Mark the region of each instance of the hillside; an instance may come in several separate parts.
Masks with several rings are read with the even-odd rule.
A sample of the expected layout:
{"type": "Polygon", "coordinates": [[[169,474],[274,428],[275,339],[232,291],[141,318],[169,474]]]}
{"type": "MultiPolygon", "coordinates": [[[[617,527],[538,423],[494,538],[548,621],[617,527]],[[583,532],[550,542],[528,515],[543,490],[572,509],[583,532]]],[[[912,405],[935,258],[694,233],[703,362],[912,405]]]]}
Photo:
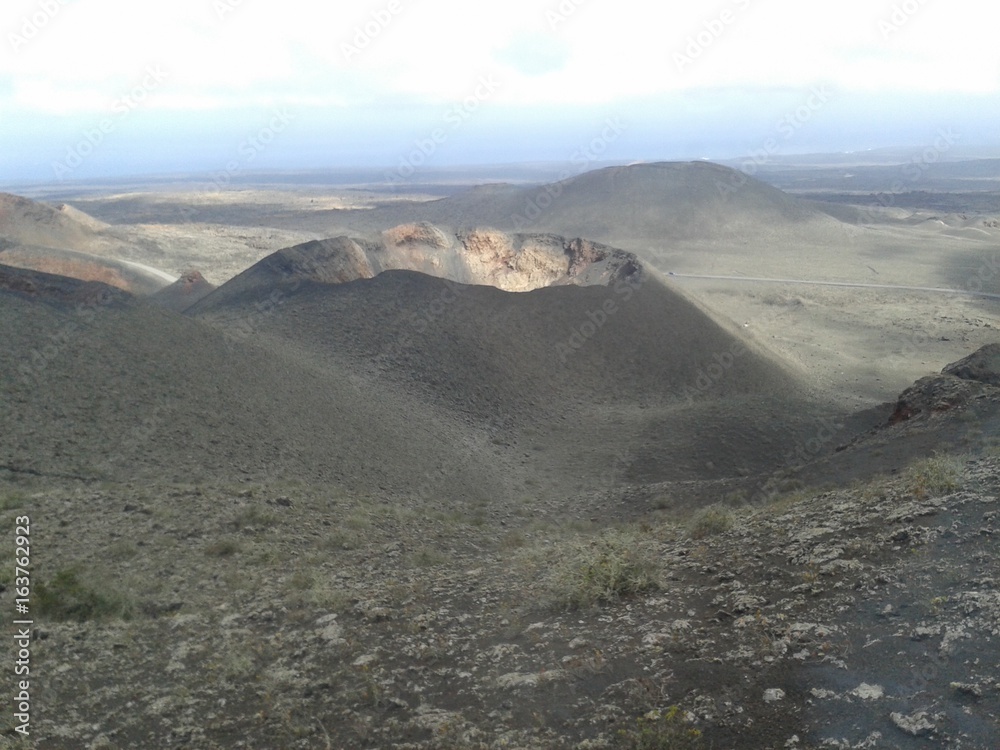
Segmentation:
{"type": "Polygon", "coordinates": [[[573,236],[583,236],[631,250],[683,241],[723,241],[804,237],[818,233],[850,236],[851,230],[810,202],[790,195],[734,169],[708,162],[664,162],[597,169],[544,186],[519,188],[503,185],[485,185],[436,201],[407,205],[393,204],[377,210],[337,216],[342,224],[367,229],[420,219],[451,227],[489,226],[508,231],[550,232],[573,236]]]}
{"type": "MultiPolygon", "coordinates": [[[[627,253],[545,235],[545,247],[562,261],[563,274],[548,274],[549,285],[531,289],[538,279],[516,273],[519,264],[501,255],[476,266],[481,279],[503,277],[509,285],[530,290],[513,294],[482,283],[469,285],[408,270],[383,271],[374,278],[343,282],[344,275],[372,270],[367,258],[402,266],[411,263],[468,278],[469,263],[455,265],[452,245],[443,241],[437,251],[425,245],[394,255],[381,242],[346,239],[304,245],[274,254],[192,306],[188,313],[235,335],[246,336],[323,367],[325,362],[344,362],[378,380],[387,391],[406,393],[487,433],[491,442],[514,450],[525,470],[544,474],[533,479],[554,491],[567,480],[587,491],[601,490],[609,472],[631,473],[638,482],[755,474],[780,464],[787,449],[830,410],[816,405],[796,375],[756,343],[676,290],[627,253]],[[573,248],[589,247],[590,263],[577,263],[573,248]]],[[[508,237],[506,247],[537,248],[539,239],[521,235],[508,237]]]]}
{"type": "Polygon", "coordinates": [[[169,284],[156,269],[122,260],[129,254],[124,241],[107,232],[110,226],[66,204],[53,206],[6,193],[0,193],[0,264],[75,278],[85,281],[98,281],[135,294],[150,294],[169,284]]]}
{"type": "MultiPolygon", "coordinates": [[[[0,469],[6,477],[74,477],[84,480],[236,481],[268,477],[306,477],[363,492],[409,492],[415,476],[426,476],[429,490],[450,493],[505,492],[501,455],[466,446],[467,431],[412,400],[379,389],[360,374],[328,364],[323,370],[281,355],[248,340],[237,340],[205,325],[124,296],[110,288],[86,294],[72,283],[58,280],[45,289],[36,284],[26,293],[23,272],[5,270],[5,286],[0,291],[0,324],[6,333],[0,361],[5,387],[0,406],[5,431],[0,442],[0,469]],[[451,464],[455,455],[468,455],[470,460],[442,476],[435,468],[451,464]]],[[[52,278],[36,273],[28,278],[52,278]]]]}

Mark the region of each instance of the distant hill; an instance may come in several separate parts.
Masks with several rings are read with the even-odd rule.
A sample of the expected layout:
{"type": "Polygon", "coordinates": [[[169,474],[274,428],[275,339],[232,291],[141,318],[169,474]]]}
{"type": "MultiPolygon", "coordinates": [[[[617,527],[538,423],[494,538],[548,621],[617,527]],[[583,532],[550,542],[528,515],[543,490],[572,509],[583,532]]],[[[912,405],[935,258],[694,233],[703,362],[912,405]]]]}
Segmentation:
{"type": "Polygon", "coordinates": [[[96,281],[87,280],[4,265],[0,265],[0,293],[35,301],[60,308],[67,311],[89,306],[123,305],[135,300],[133,296],[115,286],[96,281]]]}
{"type": "Polygon", "coordinates": [[[178,312],[183,312],[215,290],[217,287],[206,280],[200,272],[193,270],[185,273],[175,282],[155,292],[149,297],[150,301],[163,307],[178,312]]]}
{"type": "Polygon", "coordinates": [[[64,249],[79,249],[84,244],[94,240],[96,233],[104,224],[66,205],[61,209],[8,193],[0,193],[0,240],[13,244],[64,249]]]}
{"type": "Polygon", "coordinates": [[[392,204],[357,218],[369,226],[374,222],[391,223],[420,219],[451,227],[489,226],[508,231],[550,232],[585,237],[626,248],[684,240],[729,240],[775,236],[807,236],[822,232],[846,232],[851,229],[809,202],[792,196],[730,167],[700,162],[637,164],[599,169],[541,187],[517,188],[506,185],[485,185],[436,201],[413,204],[392,204]]]}
{"type": "Polygon", "coordinates": [[[0,262],[7,265],[91,281],[99,281],[136,294],[150,294],[168,284],[162,277],[139,264],[128,263],[112,257],[123,241],[103,233],[110,226],[66,204],[55,207],[10,194],[0,193],[0,262]]]}

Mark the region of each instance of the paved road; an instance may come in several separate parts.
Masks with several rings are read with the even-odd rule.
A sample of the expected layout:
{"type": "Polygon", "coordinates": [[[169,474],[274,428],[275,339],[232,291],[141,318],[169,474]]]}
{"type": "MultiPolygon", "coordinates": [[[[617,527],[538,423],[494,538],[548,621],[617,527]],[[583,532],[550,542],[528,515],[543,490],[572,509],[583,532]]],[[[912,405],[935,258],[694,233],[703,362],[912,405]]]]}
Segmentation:
{"type": "Polygon", "coordinates": [[[669,273],[669,277],[680,278],[736,281],[749,282],[763,282],[814,285],[842,287],[916,291],[959,295],[995,299],[1000,299],[1000,294],[960,289],[898,285],[851,282],[822,281],[798,279],[713,275],[702,275],[675,273],[669,273]]]}

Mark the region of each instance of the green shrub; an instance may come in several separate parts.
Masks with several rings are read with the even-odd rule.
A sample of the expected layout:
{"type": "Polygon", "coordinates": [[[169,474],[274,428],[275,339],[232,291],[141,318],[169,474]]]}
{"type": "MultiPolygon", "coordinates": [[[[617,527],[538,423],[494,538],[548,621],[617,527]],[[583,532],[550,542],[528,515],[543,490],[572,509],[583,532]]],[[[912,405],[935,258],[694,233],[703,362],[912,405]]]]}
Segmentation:
{"type": "Polygon", "coordinates": [[[628,596],[655,590],[658,586],[655,561],[648,546],[633,533],[609,532],[588,543],[575,543],[568,545],[553,571],[551,582],[554,597],[557,604],[573,609],[586,607],[628,596]]]}
{"type": "Polygon", "coordinates": [[[721,533],[729,529],[733,522],[733,512],[726,507],[718,505],[714,505],[705,508],[698,512],[691,520],[689,526],[690,536],[694,539],[700,539],[721,533]]]}
{"type": "Polygon", "coordinates": [[[695,750],[703,746],[701,731],[693,727],[677,706],[672,706],[666,712],[652,711],[636,720],[637,725],[635,729],[620,730],[619,734],[620,747],[626,750],[695,750]]]}
{"type": "Polygon", "coordinates": [[[963,463],[959,458],[952,456],[936,456],[913,463],[907,470],[904,475],[908,491],[920,497],[934,497],[957,491],[962,488],[963,470],[963,463]]]}
{"type": "Polygon", "coordinates": [[[40,617],[58,621],[73,621],[82,622],[115,618],[130,619],[133,612],[132,603],[123,594],[112,592],[103,592],[81,580],[76,569],[65,569],[58,572],[48,583],[41,581],[33,588],[33,600],[34,610],[40,617]]]}

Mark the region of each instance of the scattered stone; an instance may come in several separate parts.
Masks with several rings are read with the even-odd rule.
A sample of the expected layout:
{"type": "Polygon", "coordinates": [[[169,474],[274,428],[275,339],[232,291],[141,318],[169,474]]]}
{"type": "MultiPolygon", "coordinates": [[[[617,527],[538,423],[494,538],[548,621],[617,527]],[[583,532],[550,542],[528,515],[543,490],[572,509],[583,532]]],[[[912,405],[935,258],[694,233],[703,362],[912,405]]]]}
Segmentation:
{"type": "Polygon", "coordinates": [[[876,685],[871,685],[867,683],[863,683],[853,690],[851,694],[863,700],[874,700],[884,698],[884,690],[882,686],[876,685]]]}
{"type": "Polygon", "coordinates": [[[516,672],[503,675],[497,678],[497,685],[502,688],[536,687],[545,683],[566,679],[569,675],[565,670],[558,669],[535,673],[520,673],[516,672]]]}
{"type": "Polygon", "coordinates": [[[902,731],[915,737],[925,736],[935,730],[935,726],[928,718],[928,713],[925,711],[920,711],[911,715],[906,715],[896,712],[891,713],[890,717],[895,725],[902,731]]]}
{"type": "Polygon", "coordinates": [[[966,683],[953,682],[948,686],[952,689],[962,694],[978,699],[982,698],[983,694],[982,688],[979,685],[966,683]]]}
{"type": "Polygon", "coordinates": [[[787,693],[781,689],[773,688],[775,689],[769,689],[764,692],[763,700],[767,703],[771,703],[783,701],[787,693]]]}
{"type": "Polygon", "coordinates": [[[343,628],[337,622],[332,622],[322,629],[321,629],[319,634],[321,638],[332,643],[342,643],[343,628]]]}
{"type": "Polygon", "coordinates": [[[910,638],[915,641],[921,641],[931,637],[935,637],[939,635],[941,631],[941,627],[932,627],[920,626],[915,628],[910,638]]]}

